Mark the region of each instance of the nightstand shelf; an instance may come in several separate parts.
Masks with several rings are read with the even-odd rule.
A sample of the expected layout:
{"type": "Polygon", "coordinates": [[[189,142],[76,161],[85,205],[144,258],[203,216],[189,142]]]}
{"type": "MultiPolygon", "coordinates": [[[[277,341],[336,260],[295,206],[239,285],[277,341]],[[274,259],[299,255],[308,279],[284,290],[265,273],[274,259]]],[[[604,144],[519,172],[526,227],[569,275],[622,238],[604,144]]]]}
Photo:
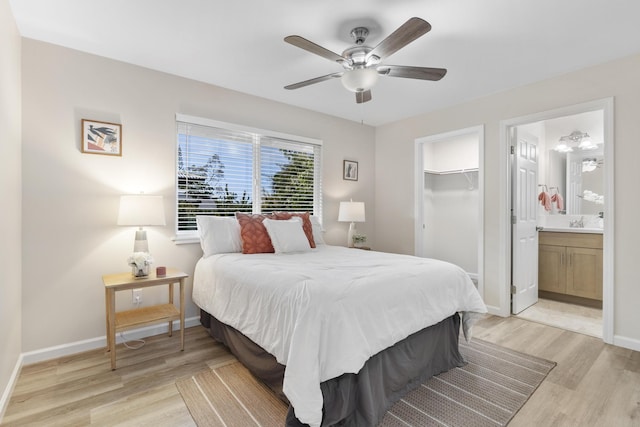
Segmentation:
{"type": "Polygon", "coordinates": [[[115,313],[115,328],[116,332],[162,322],[180,320],[180,311],[172,304],[161,304],[163,305],[158,305],[129,310],[115,313]]]}
{"type": "Polygon", "coordinates": [[[116,370],[116,333],[126,330],[164,322],[168,323],[168,335],[172,337],[173,321],[180,321],[180,338],[181,350],[184,350],[184,325],[185,305],[184,284],[187,274],[175,269],[167,269],[167,275],[158,277],[153,273],[145,278],[135,278],[130,273],[123,273],[104,275],[103,280],[105,288],[107,349],[111,357],[111,369],[116,370]],[[120,291],[157,286],[168,285],[168,303],[138,308],[119,312],[115,312],[115,292],[120,291]],[[180,302],[179,307],[175,307],[173,292],[175,283],[179,283],[180,302]]]}

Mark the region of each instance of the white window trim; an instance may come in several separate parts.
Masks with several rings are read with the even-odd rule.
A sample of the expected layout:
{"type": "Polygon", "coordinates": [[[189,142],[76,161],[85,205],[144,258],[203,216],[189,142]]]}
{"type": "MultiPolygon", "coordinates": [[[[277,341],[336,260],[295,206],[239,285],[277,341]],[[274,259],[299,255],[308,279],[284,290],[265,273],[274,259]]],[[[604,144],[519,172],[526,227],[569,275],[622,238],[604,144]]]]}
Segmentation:
{"type": "MultiPolygon", "coordinates": [[[[175,117],[176,127],[178,122],[185,122],[205,126],[219,128],[232,131],[245,132],[265,137],[289,140],[296,142],[322,146],[324,141],[318,139],[268,130],[230,123],[194,116],[176,113],[175,117]]],[[[322,149],[321,154],[316,161],[320,162],[320,167],[314,168],[316,176],[314,178],[319,187],[317,192],[314,192],[314,206],[318,206],[318,212],[313,213],[319,217],[322,225],[322,174],[321,167],[324,154],[322,149]]],[[[192,231],[176,232],[176,235],[171,239],[177,244],[192,244],[200,242],[197,231],[192,231]]],[[[175,224],[174,229],[177,229],[177,201],[174,207],[174,218],[175,224]]],[[[178,201],[178,183],[176,180],[175,185],[175,200],[178,201]]],[[[174,173],[177,166],[177,143],[176,145],[176,166],[174,166],[174,173]]],[[[254,158],[254,162],[260,162],[259,155],[253,154],[259,158],[254,158]]],[[[253,202],[260,204],[260,199],[253,202]]],[[[256,139],[253,144],[257,144],[256,139]]],[[[254,181],[254,186],[257,185],[254,181]]]]}
{"type": "Polygon", "coordinates": [[[324,141],[318,139],[278,132],[235,124],[204,118],[176,113],[176,122],[179,121],[200,125],[214,127],[228,130],[258,134],[262,136],[289,140],[322,146],[324,141]]]}

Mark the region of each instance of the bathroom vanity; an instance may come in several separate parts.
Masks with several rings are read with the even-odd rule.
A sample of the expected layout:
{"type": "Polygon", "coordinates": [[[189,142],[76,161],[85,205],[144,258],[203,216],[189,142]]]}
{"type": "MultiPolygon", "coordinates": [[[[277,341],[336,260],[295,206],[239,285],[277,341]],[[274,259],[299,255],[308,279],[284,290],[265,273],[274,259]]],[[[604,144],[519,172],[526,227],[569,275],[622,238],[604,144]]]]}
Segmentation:
{"type": "Polygon", "coordinates": [[[538,275],[539,295],[545,298],[571,302],[594,307],[602,307],[603,261],[603,245],[602,232],[585,229],[578,229],[563,231],[548,231],[539,231],[539,258],[538,275]]]}

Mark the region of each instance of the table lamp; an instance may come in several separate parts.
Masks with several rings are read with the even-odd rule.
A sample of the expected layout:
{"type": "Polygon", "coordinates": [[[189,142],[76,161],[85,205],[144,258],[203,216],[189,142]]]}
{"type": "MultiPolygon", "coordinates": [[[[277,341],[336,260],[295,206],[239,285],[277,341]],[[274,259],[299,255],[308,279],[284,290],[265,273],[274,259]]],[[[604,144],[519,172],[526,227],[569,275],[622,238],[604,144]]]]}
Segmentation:
{"type": "Polygon", "coordinates": [[[346,202],[340,202],[338,222],[350,222],[350,224],[347,238],[348,240],[348,247],[354,247],[353,239],[356,229],[355,222],[365,222],[365,209],[364,202],[356,202],[352,201],[346,202]]]}
{"type": "Polygon", "coordinates": [[[120,201],[119,214],[117,224],[124,226],[137,226],[140,228],[136,232],[134,244],[134,252],[149,252],[147,236],[143,226],[150,226],[165,225],[164,209],[162,196],[145,195],[142,194],[138,195],[124,195],[120,197],[120,201]]]}

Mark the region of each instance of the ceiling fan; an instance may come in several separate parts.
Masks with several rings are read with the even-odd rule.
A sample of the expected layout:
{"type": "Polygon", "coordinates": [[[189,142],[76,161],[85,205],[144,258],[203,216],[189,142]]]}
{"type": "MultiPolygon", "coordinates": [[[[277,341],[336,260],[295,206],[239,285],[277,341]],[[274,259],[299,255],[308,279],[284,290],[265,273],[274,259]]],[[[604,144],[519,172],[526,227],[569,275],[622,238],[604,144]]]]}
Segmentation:
{"type": "Polygon", "coordinates": [[[369,31],[366,27],[358,27],[351,30],[350,35],[354,39],[355,45],[346,49],[341,56],[298,35],[285,36],[284,41],[305,50],[340,64],[345,70],[285,86],[285,89],[292,90],[335,78],[340,78],[345,88],[355,93],[357,103],[363,103],[372,100],[371,89],[380,75],[386,76],[437,81],[446,75],[447,69],[393,65],[384,65],[380,63],[397,51],[431,30],[431,25],[423,19],[416,17],[412,17],[376,46],[372,48],[364,44],[369,31]]]}

